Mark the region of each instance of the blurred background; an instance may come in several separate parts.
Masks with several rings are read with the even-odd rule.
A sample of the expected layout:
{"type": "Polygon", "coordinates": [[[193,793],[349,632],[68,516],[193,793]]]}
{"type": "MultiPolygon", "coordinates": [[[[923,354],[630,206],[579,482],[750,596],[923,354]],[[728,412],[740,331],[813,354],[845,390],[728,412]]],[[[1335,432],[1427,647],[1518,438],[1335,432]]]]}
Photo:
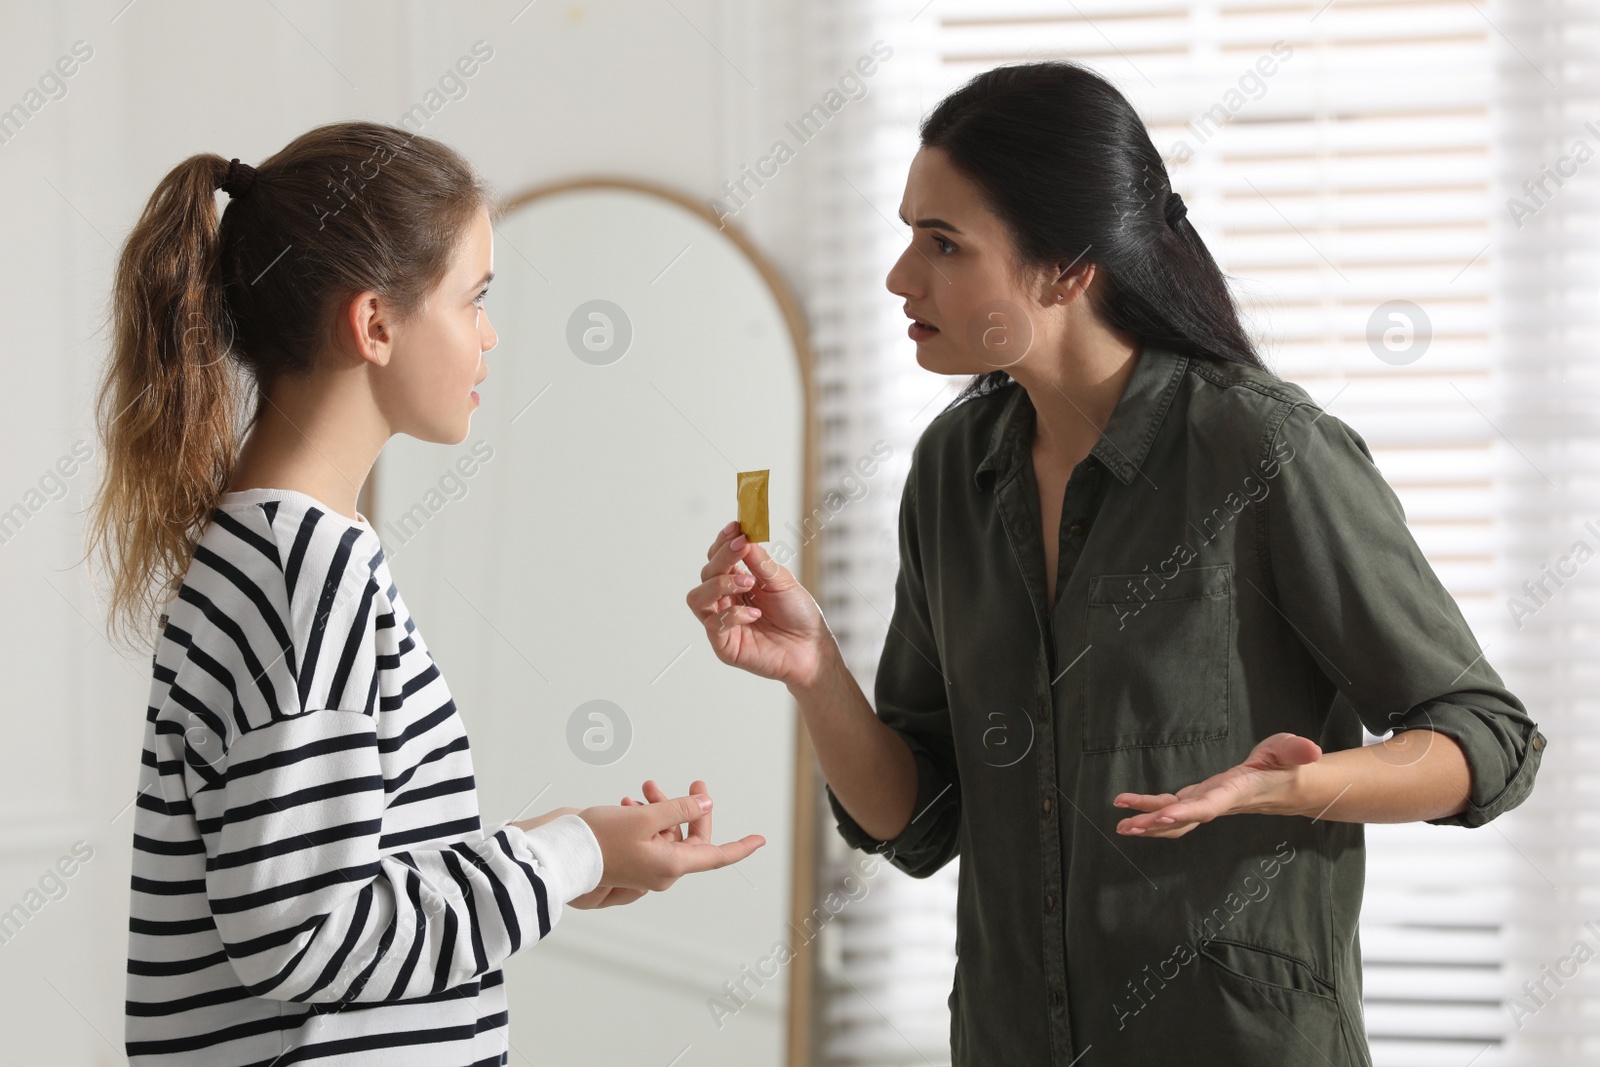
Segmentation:
{"type": "MultiPolygon", "coordinates": [[[[771,273],[742,268],[731,237],[716,252],[749,290],[740,308],[695,303],[687,341],[650,382],[681,410],[673,445],[705,482],[640,559],[679,561],[661,587],[682,589],[648,654],[670,694],[634,715],[636,758],[596,770],[567,743],[576,696],[509,710],[497,695],[492,575],[471,549],[512,482],[436,511],[391,563],[472,729],[486,823],[566,804],[613,802],[647,775],[682,788],[719,746],[756,762],[719,797],[721,834],[765,833],[776,843],[749,873],[714,872],[607,928],[603,911],[511,961],[513,1063],[947,1064],[956,863],[920,882],[881,866],[778,982],[721,1025],[710,1005],[785,932],[785,918],[843,886],[855,863],[794,761],[782,687],[726,681],[681,601],[717,528],[734,515],[730,468],[774,467],[775,506],[806,513],[831,490],[849,495],[810,544],[810,582],[867,693],[893,598],[896,506],[912,443],[963,383],[922,372],[883,276],[908,239],[896,212],[920,117],[963,78],[1001,62],[1075,58],[1111,77],[1143,113],[1196,224],[1236,287],[1269,364],[1362,433],[1491,662],[1552,741],[1531,800],[1485,828],[1371,827],[1363,932],[1367,1026],[1378,1065],[1591,1063],[1600,1037],[1600,814],[1596,814],[1600,546],[1600,4],[1591,0],[810,0],[498,0],[479,4],[9,0],[0,7],[0,230],[4,343],[0,417],[0,648],[7,680],[0,701],[0,1061],[121,1064],[131,818],[150,664],[112,651],[83,557],[83,518],[101,466],[92,413],[112,270],[119,245],[163,173],[197,151],[257,162],[315,124],[354,117],[402,124],[461,149],[505,196],[595,175],[653,183],[735,230],[771,273]],[[766,370],[785,392],[730,387],[731,365],[682,355],[752,307],[747,329],[792,341],[766,370]],[[771,448],[732,452],[766,405],[780,412],[771,448]],[[669,925],[683,912],[730,922],[704,936],[669,925]],[[864,455],[888,455],[858,493],[844,480],[864,455]],[[696,679],[739,691],[697,700],[696,679]],[[554,781],[538,809],[516,810],[554,781]]],[[[474,431],[459,449],[408,443],[381,459],[373,522],[417,498],[479,437],[519,441],[505,452],[558,469],[560,387],[529,409],[540,385],[578,372],[558,333],[541,346],[539,317],[574,311],[546,293],[521,310],[498,281],[487,302],[492,317],[528,314],[525,349],[501,339],[474,431]]],[[[526,579],[626,565],[583,555],[578,506],[542,481],[526,579]]],[[[639,282],[695,268],[668,239],[639,282]]],[[[612,463],[643,457],[656,443],[600,434],[612,463]]],[[[549,618],[575,607],[583,588],[550,581],[549,618]]],[[[513,238],[532,279],[545,252],[513,238]]]]}

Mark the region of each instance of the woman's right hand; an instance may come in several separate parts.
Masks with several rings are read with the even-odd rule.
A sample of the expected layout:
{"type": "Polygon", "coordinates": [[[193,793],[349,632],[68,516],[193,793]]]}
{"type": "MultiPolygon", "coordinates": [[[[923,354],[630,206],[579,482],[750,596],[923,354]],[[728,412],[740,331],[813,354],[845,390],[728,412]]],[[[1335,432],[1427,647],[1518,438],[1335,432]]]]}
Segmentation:
{"type": "Polygon", "coordinates": [[[686,602],[703,624],[718,659],[760,676],[802,686],[815,679],[836,646],[816,601],[787,568],[777,563],[760,544],[747,541],[735,520],[722,529],[708,551],[708,562],[701,572],[702,583],[689,592],[686,602]]]}

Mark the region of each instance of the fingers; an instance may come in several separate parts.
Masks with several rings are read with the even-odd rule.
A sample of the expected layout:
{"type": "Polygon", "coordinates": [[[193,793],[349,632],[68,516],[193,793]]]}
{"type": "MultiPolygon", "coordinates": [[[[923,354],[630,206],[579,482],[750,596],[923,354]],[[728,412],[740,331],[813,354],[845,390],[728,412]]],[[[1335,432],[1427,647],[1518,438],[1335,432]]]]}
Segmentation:
{"type": "Polygon", "coordinates": [[[1117,807],[1130,807],[1149,812],[1177,802],[1179,798],[1173,794],[1146,795],[1131,793],[1121,793],[1114,798],[1113,805],[1117,807]]]}
{"type": "MultiPolygon", "coordinates": [[[[712,814],[707,812],[689,820],[688,834],[683,834],[679,824],[675,823],[661,832],[668,840],[687,840],[702,843],[709,843],[712,831],[712,814]]],[[[654,780],[647,780],[642,787],[646,800],[652,804],[669,802],[669,798],[654,780]]],[[[690,796],[708,794],[708,786],[704,781],[696,779],[690,786],[690,796]]]]}
{"type": "Polygon", "coordinates": [[[684,823],[691,823],[700,818],[713,805],[710,796],[702,794],[698,798],[694,796],[686,796],[651,804],[648,809],[648,824],[653,832],[676,827],[684,823]],[[704,801],[704,808],[701,807],[700,801],[704,801]]]}
{"type": "MultiPolygon", "coordinates": [[[[647,780],[642,787],[646,800],[650,803],[660,803],[668,800],[667,794],[652,780],[647,780]]],[[[683,830],[676,824],[659,832],[662,839],[672,843],[683,840],[683,830]]],[[[699,792],[705,792],[702,788],[699,792]]],[[[691,789],[691,793],[697,791],[691,789]]]]}
{"type": "Polygon", "coordinates": [[[753,590],[757,580],[750,574],[728,572],[709,576],[699,585],[692,588],[686,597],[686,601],[697,617],[703,620],[716,613],[726,610],[731,604],[742,603],[742,597],[753,590]]]}
{"type": "Polygon", "coordinates": [[[712,559],[720,548],[740,532],[740,526],[737,518],[725,525],[718,533],[707,553],[708,560],[712,559]]]}
{"type": "Polygon", "coordinates": [[[732,572],[736,564],[744,558],[751,544],[734,524],[732,531],[719,534],[718,540],[708,555],[708,563],[702,568],[701,575],[702,581],[716,574],[732,572]]]}
{"type": "MultiPolygon", "coordinates": [[[[712,831],[712,813],[707,812],[701,818],[691,821],[689,825],[685,840],[702,843],[710,843],[712,831]]],[[[704,780],[695,780],[690,787],[690,794],[708,794],[708,788],[704,780]]]]}
{"type": "Polygon", "coordinates": [[[1168,837],[1181,835],[1200,823],[1209,822],[1220,814],[1219,803],[1212,799],[1201,798],[1190,800],[1175,800],[1165,805],[1159,805],[1141,814],[1120,821],[1117,825],[1117,831],[1121,834],[1168,837]]]}
{"type": "Polygon", "coordinates": [[[715,575],[690,590],[684,599],[699,620],[709,628],[714,620],[720,630],[731,622],[750,622],[762,615],[761,609],[750,606],[745,598],[755,589],[756,578],[744,572],[715,575]]]}
{"type": "Polygon", "coordinates": [[[1193,824],[1195,820],[1188,817],[1178,810],[1177,805],[1120,820],[1117,825],[1117,833],[1138,835],[1169,828],[1179,823],[1193,824]]]}
{"type": "Polygon", "coordinates": [[[709,631],[713,626],[719,633],[732,626],[752,624],[762,616],[761,609],[746,604],[732,604],[712,617],[703,621],[709,631]]]}
{"type": "Polygon", "coordinates": [[[708,555],[708,563],[701,569],[702,582],[718,574],[734,572],[736,564],[742,561],[751,573],[755,575],[763,586],[773,581],[784,581],[785,568],[771,557],[760,543],[749,542],[738,529],[736,523],[732,523],[721,532],[708,555]]]}
{"type": "Polygon", "coordinates": [[[737,841],[716,845],[708,843],[685,842],[676,849],[675,853],[683,873],[698,873],[722,868],[745,859],[765,843],[765,838],[759,835],[750,835],[737,841]]]}
{"type": "Polygon", "coordinates": [[[797,584],[790,572],[770,556],[763,545],[756,543],[753,549],[745,558],[744,563],[756,577],[760,586],[779,585],[785,588],[791,584],[797,584]]]}
{"type": "Polygon", "coordinates": [[[1197,828],[1201,824],[1197,822],[1179,822],[1169,825],[1165,825],[1137,831],[1129,831],[1129,836],[1139,836],[1144,838],[1173,839],[1184,836],[1197,828]]]}

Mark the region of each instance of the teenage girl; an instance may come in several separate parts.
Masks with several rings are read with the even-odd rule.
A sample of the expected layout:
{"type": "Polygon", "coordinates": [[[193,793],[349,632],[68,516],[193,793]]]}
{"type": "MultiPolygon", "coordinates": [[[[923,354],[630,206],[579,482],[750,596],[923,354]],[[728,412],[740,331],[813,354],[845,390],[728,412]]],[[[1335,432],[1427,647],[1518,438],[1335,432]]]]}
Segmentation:
{"type": "Polygon", "coordinates": [[[507,1064],[509,1056],[503,961],[549,934],[566,905],[589,909],[626,903],[691,873],[739,862],[765,842],[759,835],[715,847],[704,781],[671,800],[647,781],[648,804],[560,809],[526,821],[482,826],[467,735],[446,683],[394,583],[375,531],[355,502],[381,448],[396,433],[445,444],[464,440],[496,335],[482,306],[494,262],[489,190],[464,159],[439,142],[384,125],[353,121],[313,129],[255,168],[208,154],[191,156],[163,178],[123,248],[115,276],[112,350],[98,411],[107,464],[89,535],[109,563],[112,630],[146,629],[159,611],[135,820],[125,1030],[132,1064],[279,1065],[331,1056],[346,1064],[507,1064]],[[238,414],[247,395],[258,401],[241,444],[238,414]],[[231,196],[218,224],[217,189],[231,196]]]}

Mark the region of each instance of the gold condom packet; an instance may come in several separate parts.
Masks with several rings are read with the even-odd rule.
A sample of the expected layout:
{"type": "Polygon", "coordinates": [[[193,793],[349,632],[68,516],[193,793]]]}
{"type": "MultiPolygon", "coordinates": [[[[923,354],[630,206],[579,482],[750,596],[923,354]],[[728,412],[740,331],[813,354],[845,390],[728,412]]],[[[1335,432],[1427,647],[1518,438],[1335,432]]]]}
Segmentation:
{"type": "Polygon", "coordinates": [[[768,501],[769,469],[737,473],[738,519],[741,531],[749,542],[765,542],[770,539],[768,501]]]}

